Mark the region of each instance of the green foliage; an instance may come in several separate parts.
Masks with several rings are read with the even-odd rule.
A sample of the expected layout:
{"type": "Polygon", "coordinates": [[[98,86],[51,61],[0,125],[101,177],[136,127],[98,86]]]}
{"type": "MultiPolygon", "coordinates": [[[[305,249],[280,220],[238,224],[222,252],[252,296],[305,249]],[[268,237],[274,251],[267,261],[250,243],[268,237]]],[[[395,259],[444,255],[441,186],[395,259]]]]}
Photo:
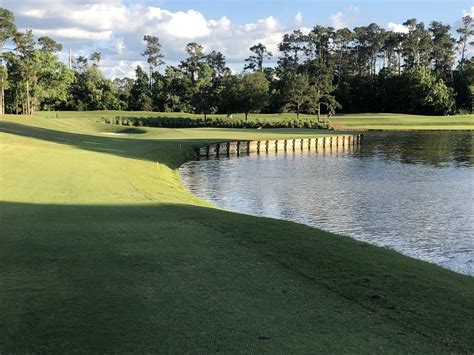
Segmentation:
{"type": "Polygon", "coordinates": [[[46,52],[52,53],[59,52],[62,50],[63,46],[59,43],[47,36],[43,36],[39,38],[38,37],[37,43],[41,46],[40,50],[46,52]]]}
{"type": "Polygon", "coordinates": [[[241,80],[241,83],[239,95],[240,105],[241,111],[245,113],[246,119],[249,113],[254,112],[258,112],[264,108],[268,104],[269,96],[269,85],[264,73],[259,71],[254,73],[248,73],[244,74],[241,80]]]}
{"type": "Polygon", "coordinates": [[[435,114],[448,114],[452,113],[455,104],[452,89],[447,87],[445,83],[440,79],[439,79],[427,68],[416,68],[404,72],[402,79],[404,83],[404,88],[406,100],[407,100],[408,112],[412,113],[435,114]]]}
{"type": "Polygon", "coordinates": [[[272,53],[269,51],[267,49],[261,42],[249,48],[249,50],[254,53],[254,54],[245,59],[246,64],[243,70],[259,71],[263,71],[263,63],[265,59],[269,59],[272,57],[272,53]]]}
{"type": "Polygon", "coordinates": [[[53,110],[65,104],[69,97],[69,89],[74,79],[74,72],[66,67],[63,63],[59,62],[53,54],[49,51],[39,51],[35,53],[35,59],[38,68],[37,73],[38,79],[32,89],[32,95],[39,105],[40,109],[45,110],[53,110]]]}
{"type": "Polygon", "coordinates": [[[213,81],[213,70],[207,63],[200,67],[200,68],[197,80],[195,84],[195,89],[192,98],[193,111],[196,113],[201,113],[205,115],[218,111],[215,105],[218,101],[216,97],[215,87],[213,81]]]}
{"type": "Polygon", "coordinates": [[[122,105],[118,97],[118,93],[117,89],[112,82],[104,77],[97,66],[95,65],[86,68],[83,72],[76,71],[75,76],[75,80],[70,88],[71,99],[65,108],[77,110],[93,110],[116,109],[120,109],[122,105]]]}
{"type": "Polygon", "coordinates": [[[149,78],[145,71],[138,65],[134,73],[136,78],[130,92],[129,103],[128,107],[132,110],[142,111],[150,111],[152,108],[152,104],[149,91],[149,78]]]}
{"type": "Polygon", "coordinates": [[[286,103],[284,106],[284,110],[288,112],[296,112],[298,118],[301,111],[305,109],[307,105],[311,102],[314,87],[313,89],[311,86],[307,75],[298,74],[293,78],[286,81],[286,85],[283,89],[285,95],[285,99],[286,103]]]}
{"type": "Polygon", "coordinates": [[[469,60],[465,60],[462,64],[460,63],[458,67],[454,72],[454,86],[456,94],[456,105],[459,111],[470,112],[474,112],[474,93],[472,89],[474,85],[474,57],[469,60]]]}
{"type": "Polygon", "coordinates": [[[255,118],[256,119],[225,117],[208,117],[205,114],[204,118],[199,117],[175,116],[164,116],[154,116],[150,117],[142,116],[137,117],[131,116],[124,116],[102,117],[99,122],[110,124],[137,127],[151,127],[174,128],[192,128],[205,127],[228,128],[300,128],[319,129],[326,128],[323,124],[319,124],[316,120],[307,117],[294,119],[282,118],[280,119],[276,118],[271,120],[255,118]]]}
{"type": "Polygon", "coordinates": [[[9,10],[5,8],[0,7],[0,46],[2,49],[5,42],[15,36],[17,30],[16,26],[14,22],[14,14],[9,10]]]}
{"type": "Polygon", "coordinates": [[[0,7],[0,44],[11,38],[15,43],[15,51],[1,56],[7,61],[7,72],[0,76],[0,114],[6,101],[7,112],[33,114],[36,109],[65,109],[78,110],[111,109],[148,110],[171,112],[191,112],[204,114],[245,112],[246,116],[252,112],[276,113],[287,110],[317,114],[319,120],[322,114],[332,115],[337,112],[385,112],[447,114],[462,110],[472,110],[472,96],[470,88],[474,83],[470,71],[472,59],[466,58],[474,34],[472,17],[465,16],[461,27],[456,30],[459,35],[457,42],[450,34],[450,27],[434,20],[427,29],[424,24],[413,18],[403,23],[409,31],[404,34],[387,31],[375,23],[350,29],[346,28],[338,29],[318,25],[306,33],[299,30],[284,35],[278,47],[281,53],[276,67],[265,67],[263,62],[273,56],[261,42],[250,48],[251,56],[245,59],[244,74],[232,74],[222,53],[217,51],[205,53],[202,45],[195,42],[188,43],[185,50],[187,56],[177,67],[169,66],[161,74],[158,68],[164,63],[159,38],[148,34],[143,37],[146,46],[142,55],[146,57],[150,69],[148,74],[141,68],[137,68],[134,78],[106,79],[98,68],[101,58],[101,52],[92,52],[89,57],[81,55],[73,59],[74,79],[71,84],[71,74],[58,64],[54,54],[62,49],[61,44],[44,35],[35,41],[31,29],[19,34],[16,30],[13,13],[0,7]],[[453,71],[456,41],[461,55],[458,67],[453,71]],[[5,101],[2,94],[9,84],[5,101]],[[52,60],[49,64],[45,62],[45,56],[52,60]]]}

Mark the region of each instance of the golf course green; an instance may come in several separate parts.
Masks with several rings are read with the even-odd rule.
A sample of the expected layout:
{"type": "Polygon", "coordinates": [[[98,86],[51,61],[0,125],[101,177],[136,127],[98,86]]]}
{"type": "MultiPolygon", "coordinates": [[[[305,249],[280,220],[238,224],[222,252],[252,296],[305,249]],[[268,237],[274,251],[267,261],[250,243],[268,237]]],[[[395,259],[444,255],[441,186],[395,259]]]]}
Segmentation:
{"type": "MultiPolygon", "coordinates": [[[[177,169],[185,160],[195,157],[198,146],[215,141],[247,139],[252,140],[333,135],[339,132],[297,129],[198,129],[130,128],[98,123],[98,118],[117,112],[62,113],[41,113],[34,117],[3,115],[0,123],[0,353],[159,353],[271,352],[294,353],[407,353],[472,353],[474,348],[474,279],[385,249],[295,223],[251,216],[221,210],[187,192],[180,183],[177,169]]],[[[443,127],[451,118],[458,129],[474,129],[473,116],[441,117],[443,127]]],[[[368,124],[383,126],[384,119],[375,120],[367,115],[358,127],[349,116],[343,128],[363,128],[368,124]]],[[[402,121],[410,119],[399,117],[398,129],[408,128],[402,121]]],[[[421,117],[410,126],[427,126],[421,117]]]]}
{"type": "MultiPolygon", "coordinates": [[[[338,114],[332,117],[328,120],[329,124],[338,129],[357,130],[410,131],[415,130],[474,130],[474,115],[436,116],[428,116],[401,114],[372,113],[368,114],[338,114]]],[[[193,114],[189,113],[173,112],[159,113],[161,112],[123,111],[89,111],[86,116],[98,121],[112,117],[143,117],[146,124],[146,117],[181,118],[202,119],[204,115],[193,114]]],[[[251,114],[248,119],[250,123],[254,121],[275,123],[287,120],[296,120],[296,114],[292,113],[284,113],[280,114],[251,114]]],[[[84,117],[84,112],[38,112],[37,115],[44,118],[79,118],[84,117]]],[[[213,118],[218,118],[224,120],[245,120],[245,114],[235,114],[230,118],[222,114],[210,114],[206,117],[213,118]]],[[[300,114],[299,121],[316,121],[316,115],[300,114]]]]}

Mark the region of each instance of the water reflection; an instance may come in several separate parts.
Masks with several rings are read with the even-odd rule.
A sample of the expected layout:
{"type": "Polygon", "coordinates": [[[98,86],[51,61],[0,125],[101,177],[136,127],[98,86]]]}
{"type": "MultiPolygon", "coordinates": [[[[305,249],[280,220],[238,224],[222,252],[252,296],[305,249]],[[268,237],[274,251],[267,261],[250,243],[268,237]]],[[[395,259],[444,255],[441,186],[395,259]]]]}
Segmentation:
{"type": "Polygon", "coordinates": [[[298,152],[283,154],[253,155],[237,158],[191,162],[181,168],[183,183],[194,193],[224,208],[245,213],[287,219],[315,226],[333,232],[346,235],[378,245],[395,249],[405,254],[436,263],[463,273],[474,275],[474,204],[473,133],[373,133],[365,135],[362,145],[348,150],[334,150],[298,152]]]}

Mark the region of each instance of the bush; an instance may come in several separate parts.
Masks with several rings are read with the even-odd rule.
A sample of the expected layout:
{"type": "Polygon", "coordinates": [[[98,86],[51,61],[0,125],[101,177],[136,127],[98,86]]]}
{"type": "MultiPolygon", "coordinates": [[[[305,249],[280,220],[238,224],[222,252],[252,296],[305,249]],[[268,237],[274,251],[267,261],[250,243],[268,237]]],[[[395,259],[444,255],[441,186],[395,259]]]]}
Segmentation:
{"type": "Polygon", "coordinates": [[[242,119],[224,118],[211,118],[207,117],[206,119],[200,118],[178,117],[120,117],[118,116],[110,120],[103,120],[104,123],[114,124],[118,125],[120,124],[137,127],[152,127],[175,128],[193,128],[204,127],[227,128],[307,128],[318,129],[327,128],[323,124],[319,124],[315,121],[307,119],[292,120],[291,119],[275,121],[253,120],[246,121],[242,119]]]}

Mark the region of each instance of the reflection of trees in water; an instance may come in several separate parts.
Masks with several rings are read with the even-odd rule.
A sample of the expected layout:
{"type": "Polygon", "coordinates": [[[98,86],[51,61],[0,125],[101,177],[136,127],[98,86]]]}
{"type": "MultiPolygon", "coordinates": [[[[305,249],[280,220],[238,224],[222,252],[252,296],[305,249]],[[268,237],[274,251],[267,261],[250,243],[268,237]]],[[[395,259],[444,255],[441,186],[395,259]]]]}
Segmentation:
{"type": "Polygon", "coordinates": [[[474,148],[474,135],[469,132],[432,132],[427,133],[396,133],[374,134],[367,134],[365,139],[361,147],[361,155],[366,156],[380,155],[387,160],[394,160],[409,164],[420,164],[436,166],[442,166],[447,164],[451,164],[457,166],[474,166],[474,160],[473,152],[474,148]]]}

